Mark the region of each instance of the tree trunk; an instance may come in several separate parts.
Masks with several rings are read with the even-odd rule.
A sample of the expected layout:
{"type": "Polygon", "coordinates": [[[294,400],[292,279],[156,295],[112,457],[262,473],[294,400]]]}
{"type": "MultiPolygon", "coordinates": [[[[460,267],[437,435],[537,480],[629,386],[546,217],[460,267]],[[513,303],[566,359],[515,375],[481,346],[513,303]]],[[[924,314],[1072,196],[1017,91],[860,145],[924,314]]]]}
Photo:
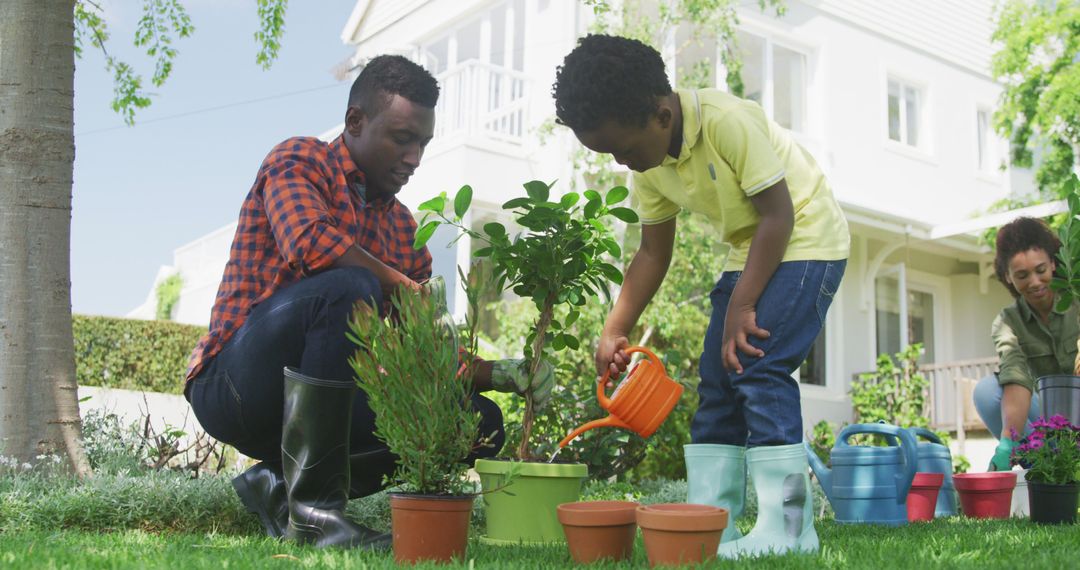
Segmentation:
{"type": "Polygon", "coordinates": [[[74,37],[73,0],[3,0],[0,4],[0,454],[33,464],[42,456],[56,454],[79,475],[89,472],[81,443],[71,317],[70,266],[71,193],[73,178],[74,145],[73,130],[74,37]]]}

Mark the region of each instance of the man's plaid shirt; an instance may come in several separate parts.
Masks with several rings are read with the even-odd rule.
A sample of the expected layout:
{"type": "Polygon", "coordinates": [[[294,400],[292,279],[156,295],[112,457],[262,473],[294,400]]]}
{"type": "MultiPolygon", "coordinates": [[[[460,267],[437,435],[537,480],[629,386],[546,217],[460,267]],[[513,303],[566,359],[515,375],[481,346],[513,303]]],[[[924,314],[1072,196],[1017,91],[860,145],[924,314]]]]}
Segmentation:
{"type": "Polygon", "coordinates": [[[328,144],[314,138],[298,137],[284,141],[270,152],[261,166],[254,184],[243,203],[230,254],[212,311],[209,331],[199,342],[191,357],[186,378],[194,378],[242,324],[255,306],[283,287],[327,268],[354,244],[417,282],[430,278],[432,258],[426,247],[417,252],[412,246],[417,224],[410,211],[395,198],[368,202],[363,197],[363,174],[350,157],[342,136],[328,144]]]}

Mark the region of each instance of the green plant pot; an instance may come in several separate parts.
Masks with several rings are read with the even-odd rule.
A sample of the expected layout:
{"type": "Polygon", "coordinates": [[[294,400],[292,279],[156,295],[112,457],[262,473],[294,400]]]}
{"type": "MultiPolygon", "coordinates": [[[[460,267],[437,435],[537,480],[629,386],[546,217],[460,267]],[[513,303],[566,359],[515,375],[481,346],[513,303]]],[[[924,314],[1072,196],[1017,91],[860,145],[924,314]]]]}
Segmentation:
{"type": "Polygon", "coordinates": [[[479,475],[484,492],[483,499],[486,518],[486,531],[480,540],[487,544],[511,545],[522,544],[541,544],[565,542],[565,536],[557,514],[558,505],[579,500],[582,483],[588,472],[586,464],[576,463],[521,463],[517,477],[507,486],[497,491],[489,491],[503,486],[511,462],[481,459],[476,461],[475,469],[479,475]]]}

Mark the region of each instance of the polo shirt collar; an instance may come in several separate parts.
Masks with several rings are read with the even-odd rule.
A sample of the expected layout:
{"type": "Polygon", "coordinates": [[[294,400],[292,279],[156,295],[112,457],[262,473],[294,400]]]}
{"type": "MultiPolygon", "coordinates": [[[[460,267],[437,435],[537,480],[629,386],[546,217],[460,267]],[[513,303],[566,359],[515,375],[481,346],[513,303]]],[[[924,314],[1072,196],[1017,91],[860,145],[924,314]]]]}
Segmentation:
{"type": "Polygon", "coordinates": [[[679,97],[682,116],[682,124],[683,138],[679,156],[677,158],[666,155],[660,166],[668,166],[680,163],[689,158],[691,149],[696,143],[701,132],[701,113],[700,96],[696,90],[675,89],[679,97]]]}

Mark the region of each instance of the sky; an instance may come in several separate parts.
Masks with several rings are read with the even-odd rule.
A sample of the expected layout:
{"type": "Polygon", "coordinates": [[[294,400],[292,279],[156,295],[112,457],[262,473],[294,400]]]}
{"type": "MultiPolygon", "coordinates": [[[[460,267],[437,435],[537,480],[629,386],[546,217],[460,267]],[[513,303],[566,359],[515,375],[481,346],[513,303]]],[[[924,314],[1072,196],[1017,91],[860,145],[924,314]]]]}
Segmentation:
{"type": "Polygon", "coordinates": [[[75,145],[71,260],[73,313],[122,316],[145,301],[160,266],[172,264],[172,250],[236,220],[242,203],[267,152],[279,142],[292,136],[316,136],[342,122],[350,83],[336,81],[331,70],[353,52],[339,38],[356,0],[295,0],[289,3],[282,48],[272,68],[266,72],[255,63],[257,18],[255,0],[182,0],[196,29],[191,37],[175,42],[178,52],[170,79],[159,89],[149,84],[153,61],[133,46],[134,29],[141,15],[142,2],[135,0],[100,0],[110,32],[109,53],[135,66],[153,96],[152,106],[137,113],[135,126],[129,128],[110,106],[113,85],[102,54],[88,45],[75,65],[75,145]]]}

